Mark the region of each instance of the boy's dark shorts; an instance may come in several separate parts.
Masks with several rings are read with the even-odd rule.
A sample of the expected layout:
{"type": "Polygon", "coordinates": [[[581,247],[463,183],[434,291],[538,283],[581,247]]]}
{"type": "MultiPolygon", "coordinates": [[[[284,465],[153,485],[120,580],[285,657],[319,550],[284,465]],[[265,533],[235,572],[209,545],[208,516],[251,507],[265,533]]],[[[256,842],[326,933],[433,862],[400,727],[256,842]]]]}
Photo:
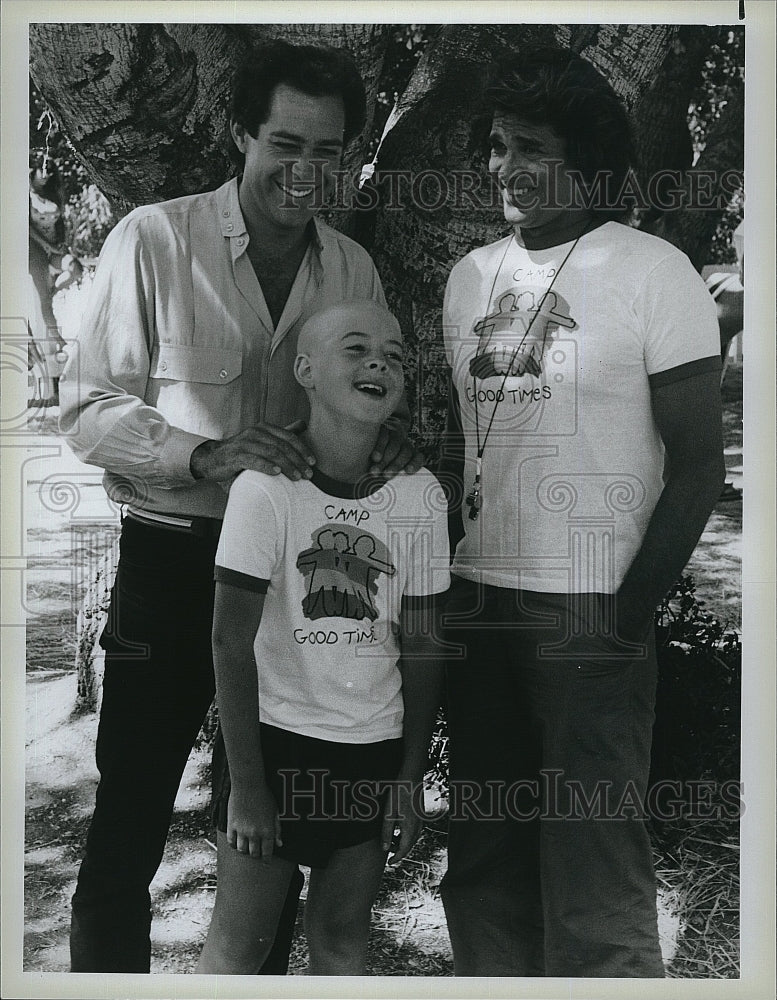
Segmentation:
{"type": "MultiPolygon", "coordinates": [[[[283,845],[274,849],[275,855],[312,868],[325,868],[333,852],[380,837],[386,796],[385,782],[395,779],[402,761],[402,739],[397,739],[368,744],[347,744],[326,741],[261,724],[261,742],[268,784],[278,804],[283,845]]],[[[211,820],[218,830],[226,833],[228,801],[231,785],[223,737],[219,726],[213,750],[211,820]]]]}

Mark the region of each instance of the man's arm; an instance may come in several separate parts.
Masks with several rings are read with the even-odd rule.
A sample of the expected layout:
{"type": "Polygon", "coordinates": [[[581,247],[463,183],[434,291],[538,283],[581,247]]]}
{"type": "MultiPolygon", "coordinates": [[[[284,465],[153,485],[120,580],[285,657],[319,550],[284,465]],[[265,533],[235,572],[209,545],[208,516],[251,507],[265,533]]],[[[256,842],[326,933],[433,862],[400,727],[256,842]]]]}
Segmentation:
{"type": "Polygon", "coordinates": [[[717,500],[725,478],[719,372],[714,370],[654,387],[651,392],[653,415],[666,449],[667,461],[667,481],[650,520],[641,546],[616,595],[616,615],[617,637],[627,641],[641,641],[652,621],[654,611],[691,556],[717,500]]]}
{"type": "MultiPolygon", "coordinates": [[[[60,431],[80,460],[162,489],[192,484],[196,478],[228,480],[247,467],[272,474],[279,470],[296,479],[310,471],[307,452],[292,431],[260,424],[221,443],[172,425],[160,409],[146,402],[157,301],[157,269],[149,235],[144,239],[135,216],[128,216],[109,234],[100,257],[78,340],[73,347],[60,389],[60,431]],[[195,449],[199,453],[194,468],[190,465],[195,449]]],[[[156,257],[176,251],[164,243],[165,233],[155,229],[156,257]]]]}
{"type": "Polygon", "coordinates": [[[403,758],[397,781],[394,809],[387,812],[383,826],[382,845],[385,850],[390,850],[393,828],[398,825],[401,831],[396,850],[389,861],[393,865],[399,863],[408,854],[421,832],[422,819],[412,805],[420,801],[420,786],[427,768],[429,746],[442,695],[443,660],[440,638],[440,614],[438,604],[434,599],[415,601],[411,598],[400,614],[402,691],[404,704],[403,735],[403,758]]]}
{"type": "Polygon", "coordinates": [[[280,845],[280,829],[275,801],[267,786],[260,736],[257,668],[254,653],[254,642],[263,611],[264,595],[217,581],[214,607],[213,648],[217,701],[231,779],[231,789],[228,807],[227,840],[237,850],[257,856],[271,857],[275,845],[280,845]]]}

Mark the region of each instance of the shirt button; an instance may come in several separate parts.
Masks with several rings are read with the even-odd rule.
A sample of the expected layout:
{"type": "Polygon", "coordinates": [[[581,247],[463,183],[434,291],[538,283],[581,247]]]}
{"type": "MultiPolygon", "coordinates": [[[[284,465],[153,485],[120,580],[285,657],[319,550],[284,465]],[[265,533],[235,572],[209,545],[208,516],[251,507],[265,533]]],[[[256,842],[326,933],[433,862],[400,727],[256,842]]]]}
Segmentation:
{"type": "Polygon", "coordinates": [[[346,686],[347,688],[351,688],[353,687],[353,683],[351,682],[347,682],[346,686]]]}
{"type": "Polygon", "coordinates": [[[168,366],[166,362],[162,361],[159,366],[160,370],[165,371],[166,371],[168,366]]]}
{"type": "Polygon", "coordinates": [[[241,247],[243,246],[245,242],[244,238],[241,237],[236,241],[238,246],[241,247]]]}
{"type": "Polygon", "coordinates": [[[234,227],[232,223],[228,223],[225,228],[226,228],[227,231],[232,231],[234,227]]]}
{"type": "Polygon", "coordinates": [[[222,213],[222,214],[224,218],[228,218],[230,217],[230,213],[228,210],[224,210],[222,213]]]}
{"type": "Polygon", "coordinates": [[[219,373],[219,377],[223,379],[224,379],[228,376],[228,372],[226,369],[222,369],[219,373]]]}

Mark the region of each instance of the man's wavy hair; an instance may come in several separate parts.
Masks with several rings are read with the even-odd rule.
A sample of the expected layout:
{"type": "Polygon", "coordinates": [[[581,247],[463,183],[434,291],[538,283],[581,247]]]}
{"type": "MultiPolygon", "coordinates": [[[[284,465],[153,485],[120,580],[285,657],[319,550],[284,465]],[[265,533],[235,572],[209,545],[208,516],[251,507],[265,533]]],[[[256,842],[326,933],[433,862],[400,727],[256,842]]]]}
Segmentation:
{"type": "MultiPolygon", "coordinates": [[[[255,50],[250,58],[238,68],[233,77],[229,120],[239,123],[253,136],[257,136],[259,126],[268,120],[270,102],[275,87],[284,84],[310,96],[341,96],[345,113],[344,145],[364,129],[366,114],[366,98],[364,86],[356,64],[348,53],[343,50],[325,46],[295,45],[279,39],[265,43],[255,50]]],[[[241,171],[244,164],[244,156],[236,147],[230,135],[228,145],[230,157],[241,171]]]]}
{"type": "Polygon", "coordinates": [[[601,196],[592,201],[590,208],[598,217],[621,218],[631,207],[621,193],[630,171],[636,171],[637,161],[629,119],[621,101],[607,80],[585,59],[568,49],[546,47],[508,56],[497,64],[484,90],[484,98],[490,112],[499,111],[516,115],[533,125],[548,125],[565,141],[567,165],[579,170],[588,190],[601,190],[601,196]],[[603,189],[596,188],[596,180],[605,180],[603,189]]]}

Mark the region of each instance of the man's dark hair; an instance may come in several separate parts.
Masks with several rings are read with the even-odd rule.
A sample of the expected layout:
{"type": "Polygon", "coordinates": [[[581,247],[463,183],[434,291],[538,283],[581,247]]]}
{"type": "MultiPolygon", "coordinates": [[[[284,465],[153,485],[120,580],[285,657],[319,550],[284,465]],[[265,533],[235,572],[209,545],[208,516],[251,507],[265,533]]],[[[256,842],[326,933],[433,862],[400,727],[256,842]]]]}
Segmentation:
{"type": "Polygon", "coordinates": [[[630,170],[636,169],[636,157],[629,120],[623,104],[609,83],[594,66],[571,50],[547,47],[531,50],[508,57],[498,64],[484,92],[485,99],[491,110],[514,114],[534,125],[548,125],[565,141],[567,165],[579,170],[588,188],[592,187],[597,177],[605,176],[607,180],[603,198],[591,204],[592,212],[612,218],[622,216],[629,206],[619,203],[618,198],[630,170]]]}
{"type": "MultiPolygon", "coordinates": [[[[255,138],[259,126],[267,120],[273,91],[281,83],[311,96],[340,96],[343,100],[345,116],[344,145],[360,133],[364,127],[366,114],[366,97],[363,81],[351,56],[343,50],[324,46],[294,45],[279,39],[263,44],[236,72],[233,79],[230,119],[242,125],[255,138]]],[[[242,169],[244,157],[230,139],[230,157],[242,169]]]]}

